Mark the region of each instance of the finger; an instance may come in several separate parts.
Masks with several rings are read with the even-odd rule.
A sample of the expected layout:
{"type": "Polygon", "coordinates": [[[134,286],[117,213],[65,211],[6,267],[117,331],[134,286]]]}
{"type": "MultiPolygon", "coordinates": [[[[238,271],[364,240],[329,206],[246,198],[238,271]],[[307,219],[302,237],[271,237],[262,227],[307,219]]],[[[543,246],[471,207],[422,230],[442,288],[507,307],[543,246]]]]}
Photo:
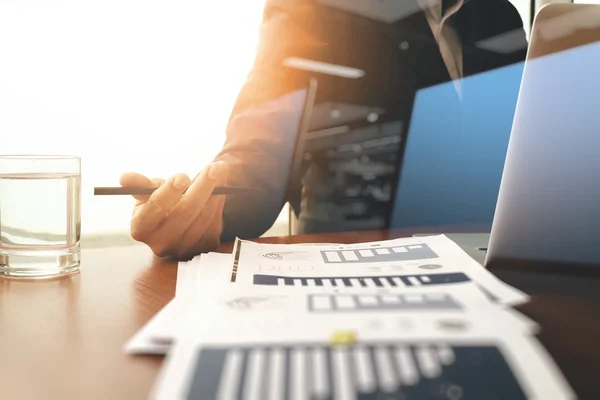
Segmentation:
{"type": "MultiPolygon", "coordinates": [[[[137,199],[136,204],[136,206],[143,204],[147,202],[150,196],[151,195],[134,195],[133,197],[137,199]]],[[[159,187],[163,185],[166,181],[164,179],[160,178],[152,178],[151,181],[151,185],[148,187],[159,187]]]]}
{"type": "MultiPolygon", "coordinates": [[[[184,244],[188,250],[188,253],[197,254],[208,251],[212,251],[220,245],[220,239],[223,228],[223,214],[226,196],[212,196],[208,203],[206,208],[192,225],[188,229],[184,235],[185,240],[184,244]],[[206,223],[199,223],[211,219],[210,223],[207,227],[206,223]],[[194,240],[199,237],[201,239],[194,240]]],[[[227,186],[227,175],[219,180],[218,185],[227,186]]]]}
{"type": "Polygon", "coordinates": [[[213,248],[218,246],[218,237],[214,238],[209,235],[215,220],[219,220],[217,212],[220,207],[218,206],[219,198],[211,198],[207,203],[198,217],[192,223],[184,233],[180,233],[180,237],[174,240],[170,237],[164,236],[158,234],[153,236],[149,240],[148,244],[157,255],[162,256],[169,255],[180,259],[188,259],[199,254],[196,249],[200,247],[198,243],[202,243],[202,248],[213,248]]]}
{"type": "Polygon", "coordinates": [[[137,208],[131,223],[131,235],[136,240],[144,242],[154,232],[176,204],[181,200],[183,192],[190,186],[190,180],[188,176],[184,174],[179,174],[174,176],[162,185],[148,198],[147,202],[137,208]]]}
{"type": "Polygon", "coordinates": [[[200,240],[194,246],[194,250],[198,253],[204,252],[211,251],[215,250],[220,244],[220,239],[222,234],[223,228],[223,212],[225,203],[225,199],[221,197],[220,202],[220,206],[215,215],[211,224],[206,231],[200,240]]]}
{"type": "Polygon", "coordinates": [[[191,204],[200,202],[205,203],[211,195],[213,190],[218,184],[225,185],[227,181],[229,173],[229,165],[223,161],[219,161],[211,164],[196,177],[182,200],[182,204],[191,204]]]}
{"type": "MultiPolygon", "coordinates": [[[[148,244],[156,251],[160,253],[169,253],[173,251],[184,251],[185,247],[182,242],[188,228],[200,215],[207,204],[214,188],[219,181],[225,182],[227,171],[227,166],[222,163],[214,163],[205,168],[202,172],[191,185],[178,203],[173,208],[166,219],[158,230],[156,230],[148,240],[148,244]]],[[[199,235],[192,238],[197,242],[199,235]]]]}
{"type": "MultiPolygon", "coordinates": [[[[158,178],[151,179],[141,174],[132,172],[128,172],[121,175],[120,179],[120,183],[122,187],[156,187],[161,185],[165,181],[158,178]]],[[[149,195],[133,195],[134,198],[139,201],[144,202],[149,198],[149,195]]]]}
{"type": "Polygon", "coordinates": [[[220,162],[210,164],[201,173],[190,186],[185,194],[173,208],[168,217],[157,234],[163,237],[169,237],[175,240],[179,240],[185,231],[198,216],[201,212],[208,201],[216,185],[220,182],[226,182],[228,171],[227,164],[220,162]]]}
{"type": "Polygon", "coordinates": [[[181,241],[183,246],[187,253],[194,252],[198,253],[203,250],[212,250],[218,246],[222,223],[222,216],[225,198],[222,196],[213,196],[207,203],[198,217],[193,222],[186,231],[182,237],[181,241]]]}
{"type": "Polygon", "coordinates": [[[149,178],[141,174],[133,172],[128,172],[120,175],[120,183],[123,187],[140,186],[147,186],[151,182],[149,178]]]}

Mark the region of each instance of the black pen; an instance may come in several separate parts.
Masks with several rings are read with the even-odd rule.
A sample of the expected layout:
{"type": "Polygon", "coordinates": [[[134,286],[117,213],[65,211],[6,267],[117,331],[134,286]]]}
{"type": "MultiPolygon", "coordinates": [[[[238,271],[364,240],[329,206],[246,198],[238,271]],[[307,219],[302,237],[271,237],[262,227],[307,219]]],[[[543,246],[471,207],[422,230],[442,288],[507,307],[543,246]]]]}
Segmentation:
{"type": "MultiPolygon", "coordinates": [[[[156,187],[94,187],[94,195],[149,195],[159,188],[156,187]]],[[[222,186],[213,188],[212,195],[233,195],[250,194],[262,191],[261,189],[237,186],[222,186]]]]}

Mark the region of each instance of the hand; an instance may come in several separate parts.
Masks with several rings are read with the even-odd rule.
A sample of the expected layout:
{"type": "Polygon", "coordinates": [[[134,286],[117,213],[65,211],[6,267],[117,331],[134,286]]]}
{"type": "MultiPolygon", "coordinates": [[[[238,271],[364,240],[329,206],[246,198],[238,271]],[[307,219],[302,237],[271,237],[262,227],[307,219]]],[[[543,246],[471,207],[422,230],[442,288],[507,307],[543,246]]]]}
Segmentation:
{"type": "Polygon", "coordinates": [[[120,182],[123,187],[131,186],[138,187],[160,187],[150,195],[134,195],[137,201],[133,211],[130,230],[132,238],[149,246],[158,257],[170,256],[180,259],[188,259],[200,253],[213,250],[219,246],[222,229],[222,218],[225,196],[219,195],[211,196],[214,186],[226,186],[229,169],[225,162],[220,161],[211,164],[192,181],[186,174],[177,174],[166,181],[157,178],[151,179],[136,173],[127,173],[121,176],[120,182]]]}

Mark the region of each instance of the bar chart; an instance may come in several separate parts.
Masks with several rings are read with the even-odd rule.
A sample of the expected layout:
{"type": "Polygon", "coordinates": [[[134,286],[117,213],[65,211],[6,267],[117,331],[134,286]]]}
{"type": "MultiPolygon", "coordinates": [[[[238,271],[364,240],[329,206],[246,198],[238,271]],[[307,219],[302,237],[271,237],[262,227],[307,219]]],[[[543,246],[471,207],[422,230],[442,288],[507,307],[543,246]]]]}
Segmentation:
{"type": "Polygon", "coordinates": [[[253,284],[258,285],[299,286],[324,286],[347,287],[401,287],[427,285],[434,285],[465,282],[470,281],[469,277],[463,273],[442,273],[438,274],[398,275],[372,276],[314,277],[296,277],[261,274],[255,274],[253,277],[253,284]]]}
{"type": "Polygon", "coordinates": [[[427,244],[416,244],[412,245],[407,245],[388,247],[369,247],[360,249],[338,250],[322,250],[321,254],[325,263],[330,264],[359,263],[368,263],[389,262],[408,261],[426,259],[438,258],[438,256],[427,244]]]}
{"type": "Polygon", "coordinates": [[[331,346],[325,343],[310,344],[294,344],[277,346],[263,345],[251,345],[240,347],[206,347],[200,350],[186,399],[257,400],[303,399],[377,400],[382,399],[422,399],[441,400],[479,399],[494,400],[505,399],[518,400],[527,398],[501,352],[494,346],[455,346],[444,343],[374,343],[345,346],[331,346]]]}
{"type": "Polygon", "coordinates": [[[308,307],[311,312],[329,313],[344,312],[377,311],[404,311],[447,310],[458,310],[462,309],[461,305],[454,300],[450,295],[443,293],[429,293],[425,294],[415,293],[413,294],[386,294],[382,295],[366,294],[313,294],[308,296],[308,307]]]}

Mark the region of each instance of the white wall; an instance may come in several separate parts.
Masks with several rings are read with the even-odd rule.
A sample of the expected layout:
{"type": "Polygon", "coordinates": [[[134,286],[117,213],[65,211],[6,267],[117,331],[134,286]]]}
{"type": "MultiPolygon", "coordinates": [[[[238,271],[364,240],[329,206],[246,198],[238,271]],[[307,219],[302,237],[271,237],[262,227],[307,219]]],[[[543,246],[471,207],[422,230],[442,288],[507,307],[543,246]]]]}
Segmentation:
{"type": "Polygon", "coordinates": [[[201,1],[193,0],[0,0],[0,153],[69,153],[83,156],[83,232],[127,230],[133,201],[128,198],[93,198],[92,186],[116,185],[120,174],[127,170],[135,170],[149,175],[165,177],[177,172],[195,173],[214,156],[223,142],[225,124],[235,97],[253,61],[264,0],[201,1]]]}

